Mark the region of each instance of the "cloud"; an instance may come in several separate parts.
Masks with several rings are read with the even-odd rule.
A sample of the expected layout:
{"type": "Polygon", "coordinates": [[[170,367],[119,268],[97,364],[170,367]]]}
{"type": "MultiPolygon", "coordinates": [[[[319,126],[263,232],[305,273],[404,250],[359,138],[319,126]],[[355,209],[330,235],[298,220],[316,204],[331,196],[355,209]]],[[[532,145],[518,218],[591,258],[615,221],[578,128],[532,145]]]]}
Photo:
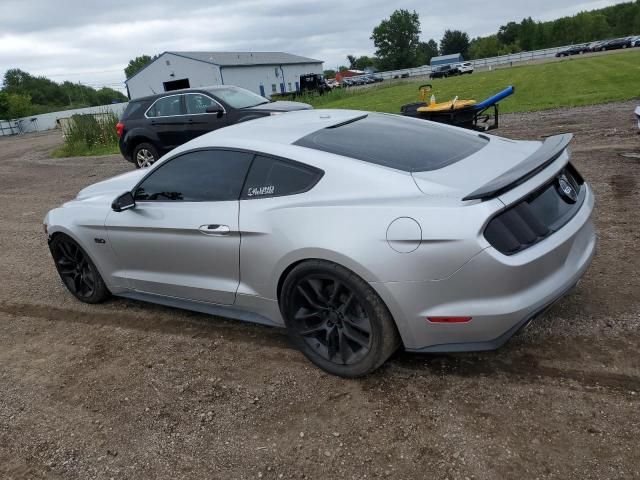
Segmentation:
{"type": "Polygon", "coordinates": [[[241,0],[230,2],[195,0],[180,3],[156,0],[111,0],[107,2],[92,0],[41,1],[29,0],[1,0],[0,33],[0,75],[8,68],[18,68],[59,81],[68,80],[96,86],[105,85],[122,89],[124,78],[123,70],[130,59],[143,54],[154,54],[169,50],[210,51],[284,51],[325,60],[325,68],[333,68],[346,63],[346,54],[374,54],[374,47],[370,38],[373,28],[397,8],[415,10],[420,14],[423,39],[439,39],[446,28],[465,30],[472,37],[495,32],[501,24],[528,16],[541,21],[618,3],[614,0],[581,1],[577,0],[495,0],[491,3],[474,0],[411,0],[392,2],[385,0],[324,0],[320,2],[308,2],[297,0],[241,0]]]}

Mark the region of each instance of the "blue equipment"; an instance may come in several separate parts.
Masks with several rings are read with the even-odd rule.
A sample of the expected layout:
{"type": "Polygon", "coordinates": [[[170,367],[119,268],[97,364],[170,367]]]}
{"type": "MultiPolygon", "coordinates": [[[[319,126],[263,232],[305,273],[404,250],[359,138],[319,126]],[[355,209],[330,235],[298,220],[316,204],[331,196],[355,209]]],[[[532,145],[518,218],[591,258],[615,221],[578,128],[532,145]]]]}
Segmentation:
{"type": "MultiPolygon", "coordinates": [[[[486,99],[482,102],[458,108],[455,107],[455,101],[451,102],[452,106],[450,109],[429,110],[429,103],[424,101],[401,106],[401,111],[402,115],[434,121],[471,129],[485,131],[498,128],[499,124],[499,115],[498,102],[503,99],[513,94],[515,90],[513,86],[509,86],[500,92],[486,99]]],[[[419,87],[422,98],[426,93],[431,91],[431,85],[423,85],[419,87]]]]}

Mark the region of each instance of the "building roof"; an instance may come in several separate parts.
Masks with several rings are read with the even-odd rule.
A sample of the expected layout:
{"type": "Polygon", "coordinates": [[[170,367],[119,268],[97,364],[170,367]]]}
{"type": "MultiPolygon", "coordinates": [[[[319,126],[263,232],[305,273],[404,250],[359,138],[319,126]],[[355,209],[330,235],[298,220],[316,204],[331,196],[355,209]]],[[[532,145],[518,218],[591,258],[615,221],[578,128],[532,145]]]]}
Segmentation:
{"type": "Polygon", "coordinates": [[[282,52],[189,52],[165,51],[155,59],[137,72],[131,77],[125,80],[126,83],[139,74],[166,54],[171,54],[191,59],[216,65],[221,67],[242,66],[273,65],[298,64],[317,63],[322,63],[324,61],[282,52]]]}
{"type": "Polygon", "coordinates": [[[221,66],[240,66],[263,65],[298,64],[307,63],[324,63],[320,60],[282,52],[184,52],[172,51],[168,53],[221,66]]]}

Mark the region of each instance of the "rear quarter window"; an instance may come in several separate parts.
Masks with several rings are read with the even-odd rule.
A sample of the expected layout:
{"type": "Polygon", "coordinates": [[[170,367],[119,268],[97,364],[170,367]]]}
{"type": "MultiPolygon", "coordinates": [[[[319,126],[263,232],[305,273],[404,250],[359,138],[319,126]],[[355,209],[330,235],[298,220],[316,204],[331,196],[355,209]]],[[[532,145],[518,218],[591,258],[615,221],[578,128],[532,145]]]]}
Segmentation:
{"type": "Polygon", "coordinates": [[[287,160],[257,155],[253,162],[243,189],[242,199],[273,197],[297,194],[311,190],[323,175],[322,171],[310,166],[287,160]]]}
{"type": "Polygon", "coordinates": [[[488,143],[488,139],[477,135],[443,126],[436,123],[402,117],[397,115],[367,114],[350,121],[314,132],[296,141],[295,145],[323,151],[409,172],[428,171],[440,169],[459,161],[479,151],[488,143]]]}
{"type": "Polygon", "coordinates": [[[143,112],[143,102],[129,102],[123,114],[121,120],[125,120],[129,118],[134,118],[141,117],[143,112]]]}

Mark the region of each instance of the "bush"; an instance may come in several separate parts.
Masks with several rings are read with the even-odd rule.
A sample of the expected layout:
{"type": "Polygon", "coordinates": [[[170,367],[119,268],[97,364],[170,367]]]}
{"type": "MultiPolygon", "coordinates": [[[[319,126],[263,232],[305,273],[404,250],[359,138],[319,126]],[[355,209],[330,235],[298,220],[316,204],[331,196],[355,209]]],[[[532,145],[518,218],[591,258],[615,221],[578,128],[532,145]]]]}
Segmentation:
{"type": "Polygon", "coordinates": [[[106,111],[96,114],[77,114],[72,116],[67,124],[63,126],[63,133],[65,140],[64,145],[53,153],[57,157],[70,156],[76,156],[97,155],[113,153],[117,153],[118,149],[118,139],[115,127],[118,121],[118,117],[111,111],[106,111]]]}

